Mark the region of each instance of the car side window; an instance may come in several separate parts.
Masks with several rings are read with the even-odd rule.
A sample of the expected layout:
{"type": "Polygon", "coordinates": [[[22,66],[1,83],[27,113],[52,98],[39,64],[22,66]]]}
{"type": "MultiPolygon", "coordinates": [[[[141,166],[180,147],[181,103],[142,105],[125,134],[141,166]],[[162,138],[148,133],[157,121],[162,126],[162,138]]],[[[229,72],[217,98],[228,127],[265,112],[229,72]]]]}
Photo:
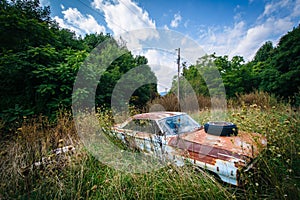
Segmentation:
{"type": "Polygon", "coordinates": [[[131,121],[123,127],[124,129],[131,130],[139,132],[141,132],[155,134],[161,134],[160,128],[158,126],[156,122],[157,121],[151,120],[139,119],[135,119],[131,121]]]}
{"type": "Polygon", "coordinates": [[[153,134],[162,135],[162,133],[158,125],[157,126],[157,122],[153,120],[151,120],[150,125],[150,131],[148,132],[151,132],[153,134]]]}

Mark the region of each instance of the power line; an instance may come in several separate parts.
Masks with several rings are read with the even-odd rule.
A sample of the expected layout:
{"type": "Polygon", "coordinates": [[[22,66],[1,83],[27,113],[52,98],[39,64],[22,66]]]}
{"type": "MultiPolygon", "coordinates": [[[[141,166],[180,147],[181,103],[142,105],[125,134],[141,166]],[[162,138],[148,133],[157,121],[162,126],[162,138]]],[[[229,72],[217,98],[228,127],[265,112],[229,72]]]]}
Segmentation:
{"type": "MultiPolygon", "coordinates": [[[[105,15],[100,12],[96,9],[94,9],[89,5],[84,2],[85,1],[79,0],[78,0],[80,3],[86,7],[94,12],[95,12],[104,19],[105,22],[107,18],[107,20],[108,20],[115,25],[120,29],[124,31],[126,33],[130,32],[128,31],[130,30],[127,30],[122,27],[118,24],[114,22],[114,21],[110,19],[105,17],[105,15]]],[[[137,14],[137,13],[133,11],[133,10],[120,0],[119,1],[120,3],[124,5],[127,9],[135,15],[137,14]]],[[[140,18],[142,22],[146,25],[148,25],[145,20],[144,20],[140,18]]]]}
{"type": "MultiPolygon", "coordinates": [[[[105,15],[100,12],[96,9],[93,9],[92,7],[81,0],[79,0],[80,3],[89,9],[101,16],[104,20],[105,22],[106,18],[108,20],[122,30],[126,32],[130,32],[129,31],[125,29],[118,24],[116,23],[112,20],[105,17],[105,15]]],[[[179,48],[175,50],[178,50],[178,57],[177,61],[178,67],[178,101],[180,98],[180,77],[179,79],[180,73],[180,48],[179,48]]],[[[125,6],[129,11],[135,15],[138,14],[135,12],[129,7],[121,0],[118,1],[125,6]]],[[[145,25],[148,25],[145,20],[141,19],[145,25]]]]}
{"type": "Polygon", "coordinates": [[[178,78],[177,82],[178,80],[178,91],[177,89],[178,95],[178,103],[180,100],[180,76],[179,78],[180,74],[180,48],[176,49],[178,52],[178,57],[177,61],[178,69],[178,75],[177,80],[178,78]]]}

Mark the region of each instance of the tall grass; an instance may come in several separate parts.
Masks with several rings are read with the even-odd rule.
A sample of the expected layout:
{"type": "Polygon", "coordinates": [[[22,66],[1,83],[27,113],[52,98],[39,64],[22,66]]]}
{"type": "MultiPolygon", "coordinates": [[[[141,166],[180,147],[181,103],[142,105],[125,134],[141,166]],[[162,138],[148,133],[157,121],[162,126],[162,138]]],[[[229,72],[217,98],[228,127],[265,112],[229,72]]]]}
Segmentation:
{"type": "MultiPolygon", "coordinates": [[[[271,108],[276,105],[281,103],[275,96],[263,91],[255,91],[248,94],[236,94],[236,98],[228,99],[226,103],[227,103],[228,108],[237,108],[241,107],[245,105],[247,106],[256,104],[262,108],[271,108]]],[[[213,97],[205,96],[201,95],[197,95],[196,100],[198,102],[194,102],[196,97],[186,96],[181,99],[181,104],[184,104],[186,108],[185,112],[194,111],[196,109],[189,109],[189,105],[197,104],[198,110],[206,110],[211,109],[213,104],[214,108],[212,109],[224,108],[224,100],[213,97]]],[[[150,102],[146,106],[146,111],[159,111],[163,110],[168,111],[182,111],[182,109],[178,103],[178,99],[176,95],[172,94],[167,95],[162,97],[158,97],[150,102]]]]}
{"type": "MultiPolygon", "coordinates": [[[[214,181],[205,174],[195,170],[190,166],[180,168],[170,165],[157,171],[149,172],[146,174],[139,174],[125,173],[106,166],[92,156],[83,146],[78,137],[74,128],[74,122],[70,120],[70,116],[61,114],[57,124],[50,124],[46,118],[41,117],[37,119],[29,120],[24,120],[23,124],[18,130],[16,138],[12,141],[8,142],[2,141],[1,146],[0,172],[1,185],[0,189],[1,199],[176,199],[182,199],[186,198],[197,199],[225,199],[231,196],[219,183],[214,181]],[[76,152],[69,152],[56,156],[51,151],[64,145],[72,145],[76,148],[76,152]],[[40,166],[35,166],[34,163],[41,160],[45,156],[49,162],[40,166]]],[[[103,119],[104,116],[98,116],[103,119]]]]}
{"type": "MultiPolygon", "coordinates": [[[[243,188],[239,188],[237,195],[240,197],[245,197],[251,199],[263,198],[274,199],[300,199],[300,140],[299,136],[300,130],[300,117],[299,110],[282,103],[278,103],[270,108],[267,106],[259,106],[256,104],[244,105],[237,109],[229,109],[225,120],[230,121],[236,124],[240,131],[255,132],[259,133],[267,137],[268,143],[267,149],[258,157],[255,170],[243,175],[246,183],[243,188]]],[[[213,116],[210,112],[206,111],[192,115],[196,120],[203,124],[209,121],[215,121],[219,119],[214,116],[218,116],[215,112],[213,116]]],[[[219,113],[219,117],[225,114],[223,113],[219,113]]]]}
{"type": "MultiPolygon", "coordinates": [[[[33,119],[24,119],[22,124],[12,138],[0,141],[0,181],[0,199],[235,199],[300,199],[300,140],[299,136],[300,130],[300,117],[299,110],[292,108],[288,105],[263,98],[254,102],[243,102],[249,97],[241,96],[236,100],[231,102],[231,107],[226,115],[222,113],[212,115],[208,107],[204,106],[202,111],[193,114],[193,118],[202,124],[208,121],[214,121],[224,116],[226,120],[234,122],[241,131],[259,132],[268,138],[268,148],[258,158],[255,170],[243,174],[245,185],[241,187],[234,187],[222,184],[201,171],[195,169],[190,164],[183,167],[177,167],[171,164],[159,170],[142,174],[125,173],[114,169],[103,164],[91,155],[85,148],[77,134],[71,116],[67,113],[60,113],[56,124],[51,123],[43,116],[33,119]],[[54,156],[52,150],[67,145],[75,146],[76,152],[69,152],[54,156]],[[32,165],[43,158],[47,158],[48,163],[40,166],[32,165]]],[[[101,125],[111,125],[111,114],[102,112],[98,115],[101,125]]],[[[166,106],[170,100],[170,108],[175,105],[170,97],[165,97],[165,99],[152,102],[158,105],[164,100],[166,106]]],[[[263,95],[259,93],[253,95],[263,95]]]]}
{"type": "Polygon", "coordinates": [[[274,106],[278,105],[279,102],[275,96],[263,91],[257,91],[257,90],[253,92],[248,94],[238,94],[234,105],[235,107],[245,105],[249,106],[250,105],[256,105],[263,108],[271,108],[274,106]]]}

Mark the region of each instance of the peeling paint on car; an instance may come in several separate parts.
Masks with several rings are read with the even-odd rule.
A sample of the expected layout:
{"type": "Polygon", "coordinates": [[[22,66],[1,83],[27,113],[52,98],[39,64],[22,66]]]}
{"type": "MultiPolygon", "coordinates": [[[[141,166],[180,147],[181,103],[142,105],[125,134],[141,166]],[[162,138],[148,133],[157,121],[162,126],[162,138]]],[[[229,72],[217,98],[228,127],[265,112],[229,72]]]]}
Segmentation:
{"type": "Polygon", "coordinates": [[[130,118],[124,123],[113,127],[113,133],[126,144],[131,147],[139,150],[143,152],[152,154],[164,160],[170,160],[180,167],[186,162],[190,162],[196,166],[209,171],[215,174],[224,182],[234,185],[239,185],[239,171],[242,169],[248,169],[252,167],[252,162],[261,152],[265,148],[267,144],[266,138],[259,134],[240,131],[237,136],[219,136],[207,134],[201,126],[185,113],[177,112],[154,112],[135,115],[130,118]],[[169,122],[175,122],[173,130],[169,122]]]}

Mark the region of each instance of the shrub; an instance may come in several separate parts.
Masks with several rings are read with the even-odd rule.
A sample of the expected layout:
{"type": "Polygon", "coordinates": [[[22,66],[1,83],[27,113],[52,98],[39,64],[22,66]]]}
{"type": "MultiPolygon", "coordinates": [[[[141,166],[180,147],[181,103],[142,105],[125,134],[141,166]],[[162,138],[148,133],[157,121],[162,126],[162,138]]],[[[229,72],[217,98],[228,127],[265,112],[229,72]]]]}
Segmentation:
{"type": "Polygon", "coordinates": [[[268,93],[267,92],[259,91],[255,90],[257,91],[251,93],[245,94],[238,94],[237,97],[237,102],[239,106],[244,104],[248,106],[254,104],[258,105],[257,106],[270,108],[276,105],[278,102],[275,96],[268,93]]]}

